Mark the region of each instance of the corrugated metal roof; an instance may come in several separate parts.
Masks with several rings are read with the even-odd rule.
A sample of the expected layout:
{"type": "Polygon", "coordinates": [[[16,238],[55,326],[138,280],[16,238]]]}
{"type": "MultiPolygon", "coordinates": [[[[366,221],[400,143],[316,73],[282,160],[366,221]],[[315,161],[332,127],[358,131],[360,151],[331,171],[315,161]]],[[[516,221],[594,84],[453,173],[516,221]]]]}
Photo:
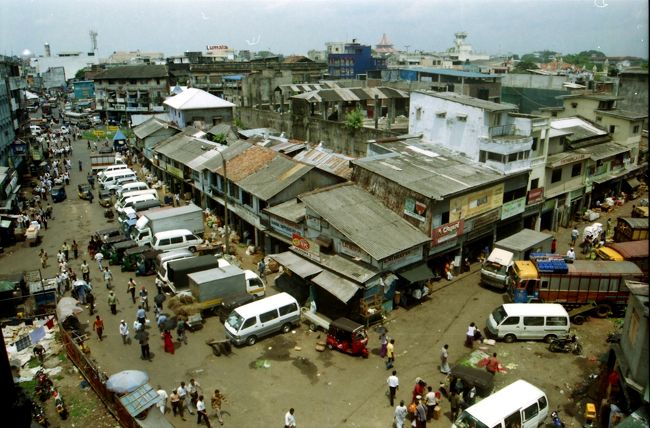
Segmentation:
{"type": "Polygon", "coordinates": [[[181,134],[175,139],[161,146],[156,146],[154,150],[156,152],[164,155],[171,159],[186,165],[196,158],[202,156],[205,152],[214,148],[220,148],[221,146],[206,140],[197,139],[193,137],[181,134]]]}
{"type": "Polygon", "coordinates": [[[625,258],[648,258],[649,254],[649,240],[638,240],[636,241],[632,241],[617,243],[612,243],[606,245],[615,250],[625,258]]]}
{"type": "Polygon", "coordinates": [[[294,223],[299,223],[304,219],[305,215],[305,204],[297,199],[293,199],[271,207],[266,208],[263,210],[272,215],[285,219],[294,223]]]}
{"type": "Polygon", "coordinates": [[[467,159],[440,146],[424,142],[419,139],[413,138],[408,140],[382,144],[382,147],[392,150],[389,154],[364,158],[352,161],[353,164],[370,171],[428,198],[439,200],[476,188],[504,181],[503,176],[497,172],[467,159]]]}
{"type": "Polygon", "coordinates": [[[169,127],[169,125],[155,118],[151,118],[132,129],[137,138],[143,139],[161,129],[169,127]]]}
{"type": "Polygon", "coordinates": [[[357,263],[345,257],[338,255],[329,255],[324,253],[320,253],[320,265],[338,274],[363,285],[367,284],[378,277],[381,273],[378,269],[366,264],[357,263]]]}
{"type": "Polygon", "coordinates": [[[595,113],[616,117],[632,120],[639,120],[647,118],[649,114],[643,113],[635,112],[627,110],[616,109],[614,110],[595,110],[595,113]]]}
{"type": "Polygon", "coordinates": [[[375,259],[380,260],[428,241],[428,237],[397,214],[387,208],[371,195],[357,186],[350,184],[345,184],[306,194],[299,196],[306,206],[318,213],[322,218],[375,259]]]}
{"type": "Polygon", "coordinates": [[[297,142],[297,140],[293,140],[283,141],[270,139],[270,140],[273,145],[267,147],[277,152],[282,153],[289,155],[293,153],[299,152],[305,148],[306,144],[301,142],[297,142]],[[280,141],[276,143],[275,141],[280,141]]]}
{"type": "Polygon", "coordinates": [[[322,272],[323,269],[318,265],[290,251],[287,251],[282,253],[269,255],[269,257],[277,261],[280,265],[284,266],[302,278],[307,278],[322,272]]]}
{"type": "Polygon", "coordinates": [[[303,99],[312,102],[337,102],[341,101],[352,102],[366,100],[372,100],[376,96],[380,99],[403,98],[405,99],[409,97],[407,92],[391,88],[379,87],[374,87],[370,88],[343,88],[323,89],[311,92],[308,92],[293,96],[290,98],[303,99]]]}
{"type": "Polygon", "coordinates": [[[252,146],[233,158],[227,158],[227,171],[228,179],[238,184],[243,179],[268,165],[278,154],[272,150],[257,146],[252,146]]]}
{"type": "Polygon", "coordinates": [[[131,66],[126,66],[114,67],[98,74],[94,78],[94,80],[119,79],[140,79],[163,78],[167,78],[168,74],[167,65],[133,65],[131,66]]]}
{"type": "Polygon", "coordinates": [[[450,69],[443,69],[428,67],[414,66],[416,67],[409,67],[404,69],[411,70],[423,73],[436,74],[448,76],[460,77],[469,78],[501,78],[505,76],[498,74],[488,74],[458,70],[450,69]]]}
{"type": "Polygon", "coordinates": [[[451,92],[439,92],[424,90],[413,91],[419,93],[469,106],[474,107],[488,111],[509,111],[518,109],[517,105],[506,103],[497,103],[451,92]]]}
{"type": "MultiPolygon", "coordinates": [[[[242,140],[238,140],[224,148],[221,153],[225,159],[229,160],[240,155],[242,153],[249,149],[252,145],[247,142],[242,140]]],[[[216,172],[220,170],[222,166],[222,158],[218,156],[206,162],[203,167],[213,172],[216,172]]]]}
{"type": "Polygon", "coordinates": [[[337,153],[329,153],[315,148],[300,152],[294,156],[294,160],[300,161],[314,166],[317,168],[349,180],[351,178],[353,169],[350,165],[350,161],[354,159],[337,153]]]}
{"type": "Polygon", "coordinates": [[[340,300],[344,303],[347,303],[360,289],[360,287],[352,282],[340,276],[328,271],[323,271],[310,280],[320,286],[340,300]]]}
{"type": "MultiPolygon", "coordinates": [[[[306,165],[278,155],[260,169],[237,181],[237,185],[246,191],[254,195],[264,201],[268,200],[279,193],[291,184],[309,172],[314,167],[306,165]]],[[[230,168],[230,161],[227,166],[230,168]]],[[[230,170],[228,173],[230,179],[230,170]]]]}
{"type": "Polygon", "coordinates": [[[630,148],[622,145],[615,142],[608,142],[604,143],[601,143],[593,146],[580,148],[575,150],[576,153],[589,154],[592,160],[596,161],[622,153],[629,152],[630,148]]]}
{"type": "Polygon", "coordinates": [[[617,220],[623,221],[628,224],[628,225],[634,229],[639,229],[641,230],[648,229],[649,225],[649,219],[647,218],[624,217],[623,217],[621,217],[617,220]]]}

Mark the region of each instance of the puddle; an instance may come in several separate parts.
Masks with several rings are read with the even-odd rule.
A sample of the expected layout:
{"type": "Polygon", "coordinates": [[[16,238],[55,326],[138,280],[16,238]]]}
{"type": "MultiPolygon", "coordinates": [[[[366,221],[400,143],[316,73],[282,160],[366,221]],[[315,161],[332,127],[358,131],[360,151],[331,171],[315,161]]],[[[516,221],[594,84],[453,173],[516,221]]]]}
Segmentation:
{"type": "Polygon", "coordinates": [[[316,365],[308,359],[303,357],[298,357],[293,360],[292,364],[299,369],[301,373],[309,378],[312,384],[318,383],[318,369],[316,365]]]}

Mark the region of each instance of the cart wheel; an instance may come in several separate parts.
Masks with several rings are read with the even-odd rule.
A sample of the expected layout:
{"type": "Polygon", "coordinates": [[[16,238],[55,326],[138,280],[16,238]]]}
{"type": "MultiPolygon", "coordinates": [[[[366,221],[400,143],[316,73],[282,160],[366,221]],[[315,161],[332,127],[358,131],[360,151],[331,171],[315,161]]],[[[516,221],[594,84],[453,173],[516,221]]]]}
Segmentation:
{"type": "Polygon", "coordinates": [[[317,326],[313,323],[310,323],[309,325],[309,329],[314,332],[317,330],[317,326]]]}
{"type": "Polygon", "coordinates": [[[605,318],[606,317],[612,312],[611,306],[609,304],[603,303],[604,304],[599,304],[597,308],[596,309],[596,315],[601,318],[605,318]]]}
{"type": "Polygon", "coordinates": [[[222,347],[222,352],[224,355],[228,355],[232,352],[232,348],[230,342],[226,341],[221,343],[222,347]]]}
{"type": "Polygon", "coordinates": [[[210,345],[213,351],[213,354],[218,357],[221,356],[221,352],[218,346],[218,344],[212,344],[214,345],[210,345]]]}
{"type": "Polygon", "coordinates": [[[584,323],[585,319],[585,317],[581,315],[576,315],[573,319],[573,323],[576,325],[581,325],[584,323]]]}

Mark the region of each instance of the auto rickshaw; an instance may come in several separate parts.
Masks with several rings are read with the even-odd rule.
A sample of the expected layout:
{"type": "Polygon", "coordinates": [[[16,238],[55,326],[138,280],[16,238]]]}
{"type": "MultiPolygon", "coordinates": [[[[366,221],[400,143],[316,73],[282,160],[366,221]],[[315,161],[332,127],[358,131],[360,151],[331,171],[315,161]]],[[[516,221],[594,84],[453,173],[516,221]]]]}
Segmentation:
{"type": "Polygon", "coordinates": [[[103,189],[98,191],[98,201],[99,205],[105,208],[110,208],[113,204],[112,195],[111,191],[106,189],[103,189]]]}
{"type": "Polygon", "coordinates": [[[132,248],[137,247],[137,242],[130,240],[125,240],[117,242],[110,245],[108,252],[104,254],[108,259],[110,265],[116,265],[121,264],[126,250],[132,248]]]}
{"type": "Polygon", "coordinates": [[[106,258],[112,250],[112,246],[117,243],[129,240],[129,238],[122,234],[116,235],[109,237],[106,239],[100,239],[100,245],[98,251],[102,252],[106,258]]]}
{"type": "Polygon", "coordinates": [[[77,186],[78,192],[78,197],[81,199],[86,200],[89,198],[89,194],[92,190],[91,186],[88,184],[80,184],[77,186]]]}
{"type": "Polygon", "coordinates": [[[367,359],[369,353],[367,348],[368,340],[367,333],[365,327],[347,318],[342,317],[335,320],[330,323],[330,327],[327,335],[326,344],[329,349],[336,349],[342,352],[354,355],[360,355],[367,359]]]}
{"type": "Polygon", "coordinates": [[[450,392],[454,391],[461,393],[474,387],[476,388],[476,394],[482,397],[486,397],[490,395],[494,388],[494,376],[485,370],[475,368],[462,365],[456,365],[452,367],[449,380],[450,382],[450,392]],[[458,384],[457,379],[460,379],[462,383],[464,391],[456,391],[455,384],[458,384]]]}
{"type": "Polygon", "coordinates": [[[161,252],[146,246],[137,246],[139,247],[128,248],[123,254],[121,271],[135,271],[136,276],[142,276],[154,274],[156,270],[155,264],[156,256],[161,252]]]}

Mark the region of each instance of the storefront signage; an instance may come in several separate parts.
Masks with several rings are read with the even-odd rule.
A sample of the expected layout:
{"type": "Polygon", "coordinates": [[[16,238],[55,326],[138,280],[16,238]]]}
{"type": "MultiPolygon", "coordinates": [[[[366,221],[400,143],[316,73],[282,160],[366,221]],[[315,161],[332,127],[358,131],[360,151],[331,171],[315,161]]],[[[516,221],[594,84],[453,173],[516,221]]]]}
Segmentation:
{"type": "Polygon", "coordinates": [[[106,127],[108,131],[112,132],[116,132],[119,128],[118,126],[108,126],[106,127]]]}
{"type": "Polygon", "coordinates": [[[184,172],[180,169],[167,164],[165,167],[166,171],[175,176],[182,179],[184,178],[183,173],[184,172]]]}
{"type": "Polygon", "coordinates": [[[532,190],[528,191],[527,202],[528,205],[534,204],[542,201],[544,197],[544,189],[545,188],[541,187],[540,188],[530,189],[532,190]]]}
{"type": "Polygon", "coordinates": [[[588,154],[579,154],[575,154],[569,155],[555,162],[553,162],[549,164],[548,163],[546,167],[555,168],[572,163],[576,162],[581,161],[590,157],[590,155],[588,154]]]}
{"type": "Polygon", "coordinates": [[[450,200],[450,220],[452,221],[471,218],[484,213],[501,206],[503,202],[504,184],[502,183],[492,187],[468,194],[450,200]]]}
{"type": "Polygon", "coordinates": [[[422,222],[424,222],[426,218],[426,204],[419,202],[412,198],[405,198],[404,210],[404,214],[417,219],[422,222]]]}
{"type": "Polygon", "coordinates": [[[473,225],[474,229],[478,229],[486,225],[496,222],[500,219],[500,211],[501,210],[497,209],[490,212],[480,216],[474,219],[473,225]]]}
{"type": "Polygon", "coordinates": [[[422,246],[418,246],[411,249],[400,252],[386,258],[382,262],[383,268],[387,270],[393,270],[409,265],[422,259],[422,246]]]}
{"type": "Polygon", "coordinates": [[[292,234],[292,248],[301,254],[308,258],[313,260],[320,261],[320,248],[318,244],[311,240],[304,237],[299,234],[292,234]]]}
{"type": "Polygon", "coordinates": [[[464,220],[459,220],[440,226],[432,230],[432,245],[437,245],[444,242],[457,237],[463,234],[464,224],[464,220]]]}
{"type": "Polygon", "coordinates": [[[222,50],[227,50],[230,48],[226,45],[207,45],[206,48],[207,51],[222,50]]]}
{"type": "Polygon", "coordinates": [[[574,200],[582,196],[584,191],[584,188],[581,188],[570,192],[569,195],[569,200],[573,201],[574,200]]]}
{"type": "Polygon", "coordinates": [[[275,217],[270,217],[270,225],[272,229],[280,234],[291,238],[294,234],[301,235],[302,231],[297,224],[293,223],[281,218],[275,217]]]}
{"type": "Polygon", "coordinates": [[[352,242],[340,239],[340,252],[354,258],[357,258],[364,262],[371,263],[371,258],[368,254],[355,244],[352,242]]]}
{"type": "Polygon", "coordinates": [[[501,220],[503,220],[512,217],[525,211],[526,203],[526,199],[527,198],[523,197],[503,204],[501,211],[501,220]]]}

